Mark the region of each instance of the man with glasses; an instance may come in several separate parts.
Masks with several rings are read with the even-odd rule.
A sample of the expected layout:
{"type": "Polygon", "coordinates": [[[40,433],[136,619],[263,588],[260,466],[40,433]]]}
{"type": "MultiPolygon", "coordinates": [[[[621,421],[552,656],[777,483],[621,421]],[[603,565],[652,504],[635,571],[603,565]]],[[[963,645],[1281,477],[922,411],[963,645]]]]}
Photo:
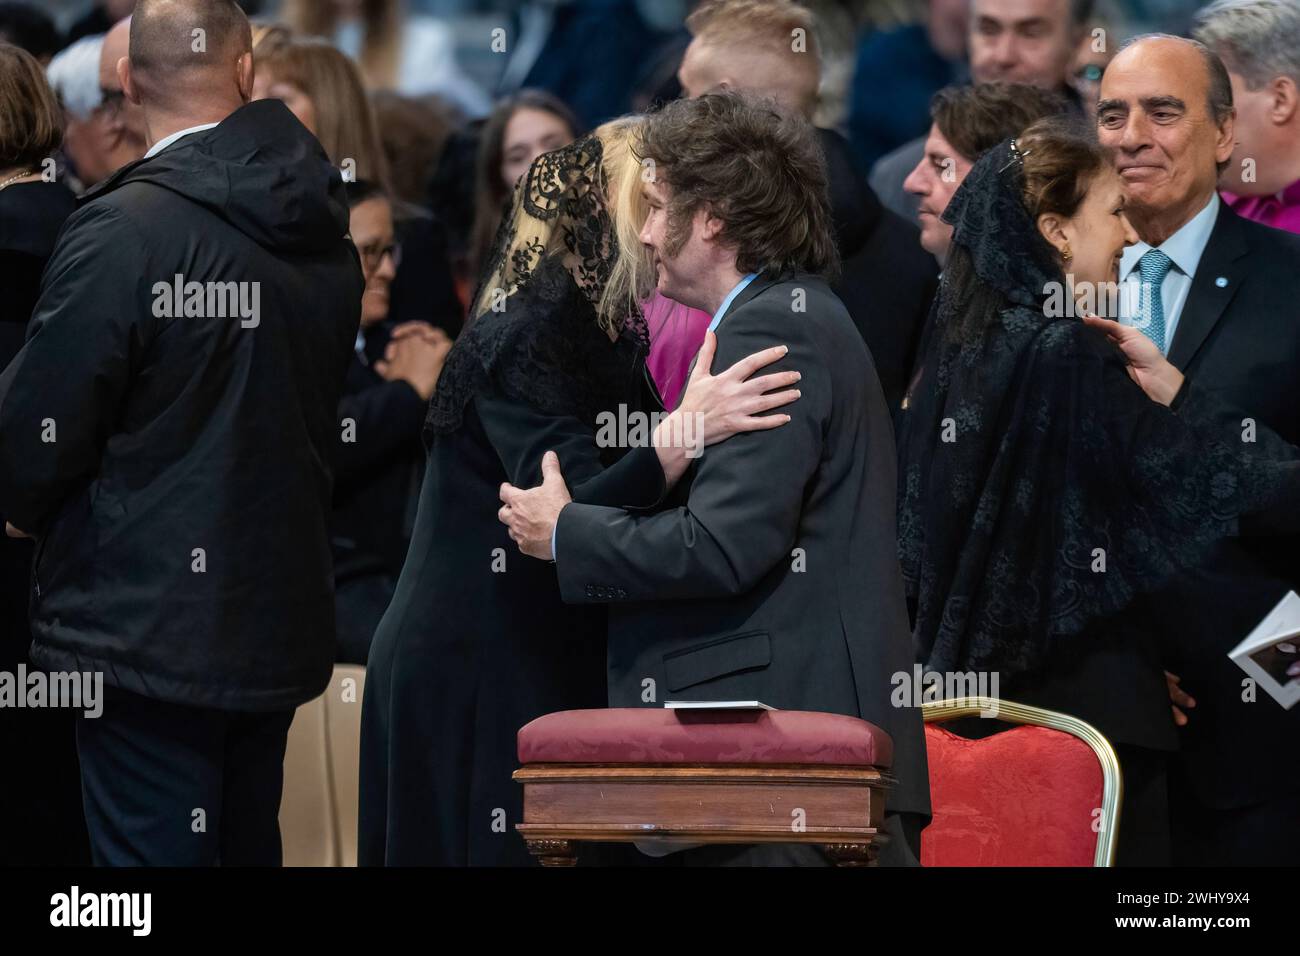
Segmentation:
{"type": "Polygon", "coordinates": [[[101,102],[93,117],[98,129],[97,148],[92,169],[78,170],[86,187],[108,177],[122,167],[143,157],[147,148],[147,136],[142,108],[125,97],[118,73],[118,61],[128,56],[130,17],[115,24],[105,35],[100,55],[99,76],[101,102]]]}

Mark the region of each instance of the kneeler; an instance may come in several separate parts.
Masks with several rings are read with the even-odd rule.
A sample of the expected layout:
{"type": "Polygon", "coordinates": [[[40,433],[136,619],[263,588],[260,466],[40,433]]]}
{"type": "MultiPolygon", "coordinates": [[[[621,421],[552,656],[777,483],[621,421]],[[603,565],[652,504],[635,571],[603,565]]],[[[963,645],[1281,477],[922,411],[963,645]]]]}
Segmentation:
{"type": "Polygon", "coordinates": [[[889,838],[882,831],[886,792],[891,786],[892,741],[887,733],[862,719],[836,714],[794,711],[700,711],[648,708],[561,711],[540,717],[521,728],[516,739],[521,767],[512,777],[523,785],[523,822],[516,827],[543,866],[574,866],[581,842],[631,842],[663,852],[682,845],[715,844],[803,843],[820,845],[837,866],[874,865],[879,845],[889,838]]]}

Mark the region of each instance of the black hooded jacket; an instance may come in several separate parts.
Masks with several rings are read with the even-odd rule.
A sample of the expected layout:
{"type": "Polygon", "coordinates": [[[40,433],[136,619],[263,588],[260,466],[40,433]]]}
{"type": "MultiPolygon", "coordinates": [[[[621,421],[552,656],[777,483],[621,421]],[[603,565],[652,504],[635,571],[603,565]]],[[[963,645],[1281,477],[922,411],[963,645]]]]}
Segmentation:
{"type": "Polygon", "coordinates": [[[289,710],[326,687],[335,655],[328,520],[339,397],[358,326],[363,277],[350,240],[343,184],[317,142],[278,100],[244,105],[215,128],[187,135],[154,157],[129,165],[91,192],[65,226],[46,270],[25,346],[0,378],[0,513],[37,538],[30,606],[34,661],[50,670],[102,670],[106,683],[160,700],[230,710],[289,710]]]}
{"type": "Polygon", "coordinates": [[[833,225],[841,260],[840,274],[831,286],[848,311],[871,354],[891,415],[896,415],[912,373],[921,332],[938,285],[938,270],[934,258],[921,247],[918,228],[884,206],[859,173],[843,138],[831,130],[817,130],[827,163],[833,225]]]}

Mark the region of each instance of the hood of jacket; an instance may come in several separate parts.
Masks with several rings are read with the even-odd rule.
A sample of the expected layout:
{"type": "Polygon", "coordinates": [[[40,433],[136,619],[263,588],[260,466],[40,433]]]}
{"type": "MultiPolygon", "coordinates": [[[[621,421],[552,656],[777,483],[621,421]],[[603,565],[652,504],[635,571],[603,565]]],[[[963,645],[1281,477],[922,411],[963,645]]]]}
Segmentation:
{"type": "Polygon", "coordinates": [[[348,233],[349,215],[344,183],[338,170],[332,166],[318,141],[278,99],[249,102],[211,129],[186,136],[156,155],[127,165],[82,197],[83,204],[131,184],[144,182],[165,188],[210,211],[265,248],[283,253],[309,253],[328,248],[348,233]]]}
{"type": "Polygon", "coordinates": [[[826,161],[828,184],[828,196],[835,238],[842,260],[848,260],[867,242],[883,215],[884,207],[858,170],[847,142],[834,130],[818,129],[817,133],[826,161]]]}

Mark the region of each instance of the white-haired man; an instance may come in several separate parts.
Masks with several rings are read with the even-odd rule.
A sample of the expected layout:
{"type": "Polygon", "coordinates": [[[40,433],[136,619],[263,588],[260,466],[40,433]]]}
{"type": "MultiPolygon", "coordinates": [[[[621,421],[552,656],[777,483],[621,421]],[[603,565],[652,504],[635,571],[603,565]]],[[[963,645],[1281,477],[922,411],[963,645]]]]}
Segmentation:
{"type": "Polygon", "coordinates": [[[1227,68],[1236,109],[1236,146],[1230,161],[1219,180],[1226,201],[1239,215],[1289,232],[1300,233],[1300,6],[1293,0],[1217,0],[1198,13],[1196,37],[1221,57],[1227,68]]]}

